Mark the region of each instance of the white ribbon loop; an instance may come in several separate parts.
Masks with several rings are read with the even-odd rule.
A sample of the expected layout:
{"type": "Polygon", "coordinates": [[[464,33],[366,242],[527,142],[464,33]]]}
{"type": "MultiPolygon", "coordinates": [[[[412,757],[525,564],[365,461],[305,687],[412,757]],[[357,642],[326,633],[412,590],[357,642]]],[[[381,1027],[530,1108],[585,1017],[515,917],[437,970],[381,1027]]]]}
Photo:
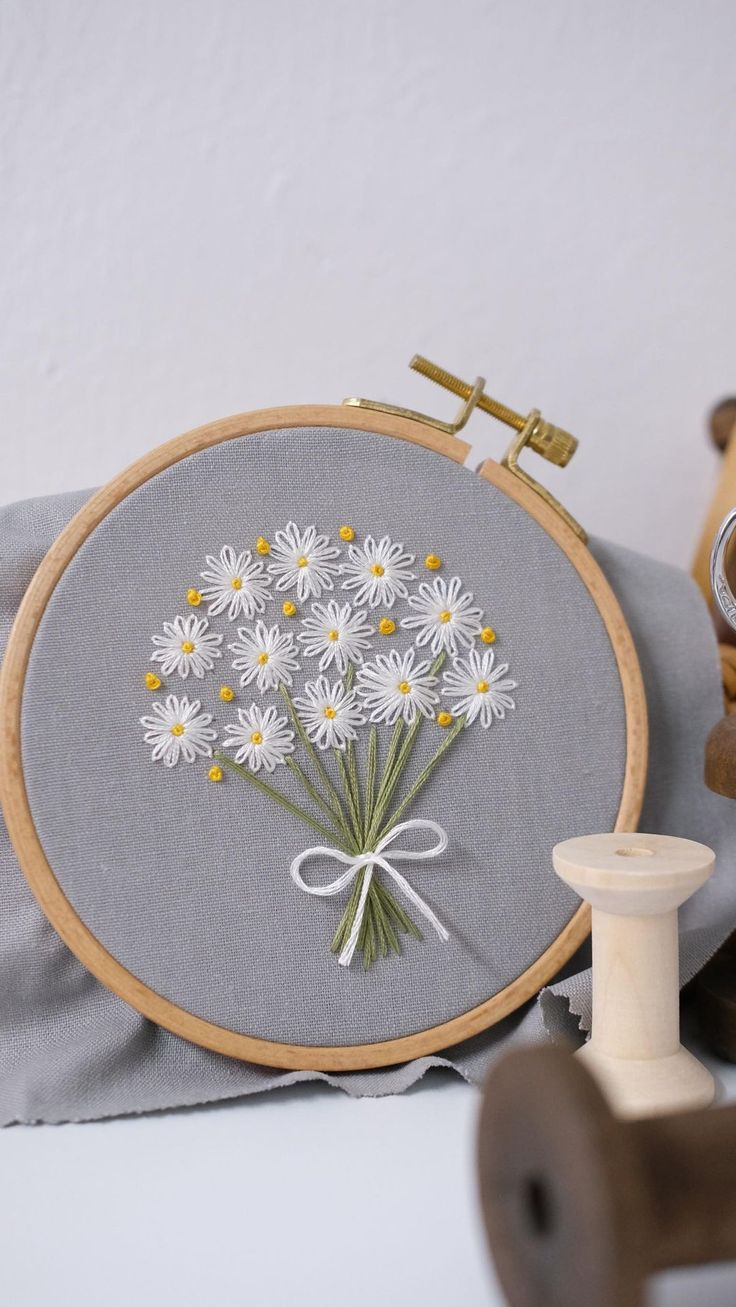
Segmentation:
{"type": "Polygon", "coordinates": [[[339,957],[340,966],[350,966],[359,937],[374,869],[377,865],[388,874],[415,907],[433,927],[444,943],[449,939],[448,932],[427,904],[405,878],[382,854],[406,830],[429,829],[438,836],[437,843],[428,850],[394,850],[391,855],[393,860],[422,860],[439,856],[447,848],[448,838],[443,828],[433,821],[424,819],[413,819],[395,825],[379,842],[374,850],[352,855],[330,846],[314,846],[304,851],[295,858],[290,867],[290,873],[297,886],[310,895],[325,897],[336,895],[352,883],[361,870],[367,867],[351,932],[339,957]],[[346,870],[328,884],[311,886],[303,880],[300,870],[303,863],[313,857],[327,857],[346,864],[346,870]]]}

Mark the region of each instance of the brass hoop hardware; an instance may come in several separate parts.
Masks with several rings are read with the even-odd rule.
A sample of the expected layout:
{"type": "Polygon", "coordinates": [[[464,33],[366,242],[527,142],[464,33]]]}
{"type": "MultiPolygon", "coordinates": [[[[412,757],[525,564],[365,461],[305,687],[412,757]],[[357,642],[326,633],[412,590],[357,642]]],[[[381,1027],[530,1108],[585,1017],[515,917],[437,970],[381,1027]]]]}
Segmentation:
{"type": "Polygon", "coordinates": [[[420,355],[414,355],[410,362],[410,368],[464,400],[455,422],[448,423],[417,411],[362,398],[349,398],[342,401],[345,405],[369,409],[394,416],[424,423],[449,435],[454,435],[463,428],[476,408],[512,427],[517,432],[500,463],[537,493],[567,524],[584,543],[588,540],[585,530],[548,489],[538,482],[519,465],[519,456],[526,446],[557,467],[566,467],[578,448],[578,440],[568,432],[546,421],[537,410],[533,410],[525,417],[485,393],[485,379],[479,376],[472,385],[420,355]]]}

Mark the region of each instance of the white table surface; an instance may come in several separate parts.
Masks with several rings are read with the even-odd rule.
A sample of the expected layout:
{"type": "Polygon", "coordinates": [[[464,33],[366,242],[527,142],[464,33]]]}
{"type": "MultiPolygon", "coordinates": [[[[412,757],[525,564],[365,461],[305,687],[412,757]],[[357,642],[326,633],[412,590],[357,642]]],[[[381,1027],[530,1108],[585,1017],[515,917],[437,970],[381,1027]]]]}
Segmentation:
{"type": "MultiPolygon", "coordinates": [[[[0,1302],[5,1307],[329,1307],[335,1304],[500,1307],[503,1302],[486,1251],[475,1199],[474,1130],[480,1094],[448,1073],[433,1073],[411,1092],[395,1098],[352,1100],[322,1085],[302,1086],[228,1104],[83,1125],[15,1127],[0,1131],[0,1302]]],[[[736,1297],[736,1264],[669,1274],[653,1282],[651,1303],[664,1307],[732,1307],[736,1297]]],[[[736,1067],[712,1064],[727,1097],[736,1099],[736,1067]]]]}

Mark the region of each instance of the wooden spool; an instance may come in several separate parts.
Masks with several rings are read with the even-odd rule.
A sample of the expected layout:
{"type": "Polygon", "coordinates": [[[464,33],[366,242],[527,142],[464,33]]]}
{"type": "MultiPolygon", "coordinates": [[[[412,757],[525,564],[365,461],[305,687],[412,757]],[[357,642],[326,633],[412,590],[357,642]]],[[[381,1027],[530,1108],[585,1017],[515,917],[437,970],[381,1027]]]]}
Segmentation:
{"type": "Polygon", "coordinates": [[[593,1017],[591,1036],[579,1054],[601,1085],[613,1107],[621,1115],[638,1117],[711,1104],[715,1092],[711,1074],[679,1041],[679,979],[678,908],[711,877],[714,867],[714,852],[700,843],[668,836],[641,834],[627,836],[604,834],[570,839],[553,850],[554,870],[592,907],[593,1017]]]}
{"type": "Polygon", "coordinates": [[[483,1218],[494,1263],[510,1307],[643,1307],[646,1277],[659,1270],[736,1259],[736,1106],[625,1123],[614,1115],[596,1083],[580,1061],[559,1048],[550,1046],[512,1052],[491,1072],[486,1083],[477,1144],[483,1218]]]}
{"type": "MultiPolygon", "coordinates": [[[[236,416],[200,428],[155,449],[93,496],[58,538],[35,575],[19,611],[9,643],[0,680],[0,708],[6,745],[0,761],[0,795],[13,845],[30,886],[45,913],[69,947],[101,982],[154,1022],[187,1039],[221,1053],[270,1066],[338,1071],[389,1065],[425,1055],[467,1039],[517,1009],[553,977],[576,950],[589,931],[589,910],[582,905],[534,963],[487,1000],[435,1026],[398,1038],[360,1044],[299,1044],[247,1035],[192,1013],[141,981],[104,947],[65,895],[48,860],[34,823],[24,776],[21,743],[21,713],[24,682],[34,642],[47,606],[69,563],[99,525],[134,492],[158,474],[201,451],[250,434],[298,427],[347,428],[410,442],[458,464],[465,462],[470,446],[419,421],[357,408],[311,406],[268,410],[236,416]]],[[[487,460],[478,475],[520,506],[556,543],[591,595],[610,638],[620,678],[626,727],[626,758],[616,828],[631,829],[638,820],[646,775],[647,753],[646,705],[637,657],[624,616],[601,570],[579,537],[541,497],[504,467],[487,460]]]]}

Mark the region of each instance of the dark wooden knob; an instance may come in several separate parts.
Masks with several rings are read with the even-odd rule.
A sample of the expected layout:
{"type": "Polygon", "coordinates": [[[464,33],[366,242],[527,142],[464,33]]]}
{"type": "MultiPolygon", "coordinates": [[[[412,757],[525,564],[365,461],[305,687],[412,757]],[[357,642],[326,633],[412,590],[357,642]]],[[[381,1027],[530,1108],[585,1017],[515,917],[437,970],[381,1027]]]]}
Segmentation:
{"type": "Polygon", "coordinates": [[[736,398],[730,397],[721,401],[712,409],[709,422],[711,435],[714,442],[720,450],[724,450],[728,445],[736,425],[736,398]]]}
{"type": "Polygon", "coordinates": [[[511,1307],[642,1307],[645,1277],[660,1269],[736,1258],[736,1106],[631,1122],[615,1119],[597,1086],[579,1061],[559,1047],[548,1046],[512,1052],[488,1075],[479,1127],[478,1150],[483,1217],[498,1274],[511,1307]]]}

